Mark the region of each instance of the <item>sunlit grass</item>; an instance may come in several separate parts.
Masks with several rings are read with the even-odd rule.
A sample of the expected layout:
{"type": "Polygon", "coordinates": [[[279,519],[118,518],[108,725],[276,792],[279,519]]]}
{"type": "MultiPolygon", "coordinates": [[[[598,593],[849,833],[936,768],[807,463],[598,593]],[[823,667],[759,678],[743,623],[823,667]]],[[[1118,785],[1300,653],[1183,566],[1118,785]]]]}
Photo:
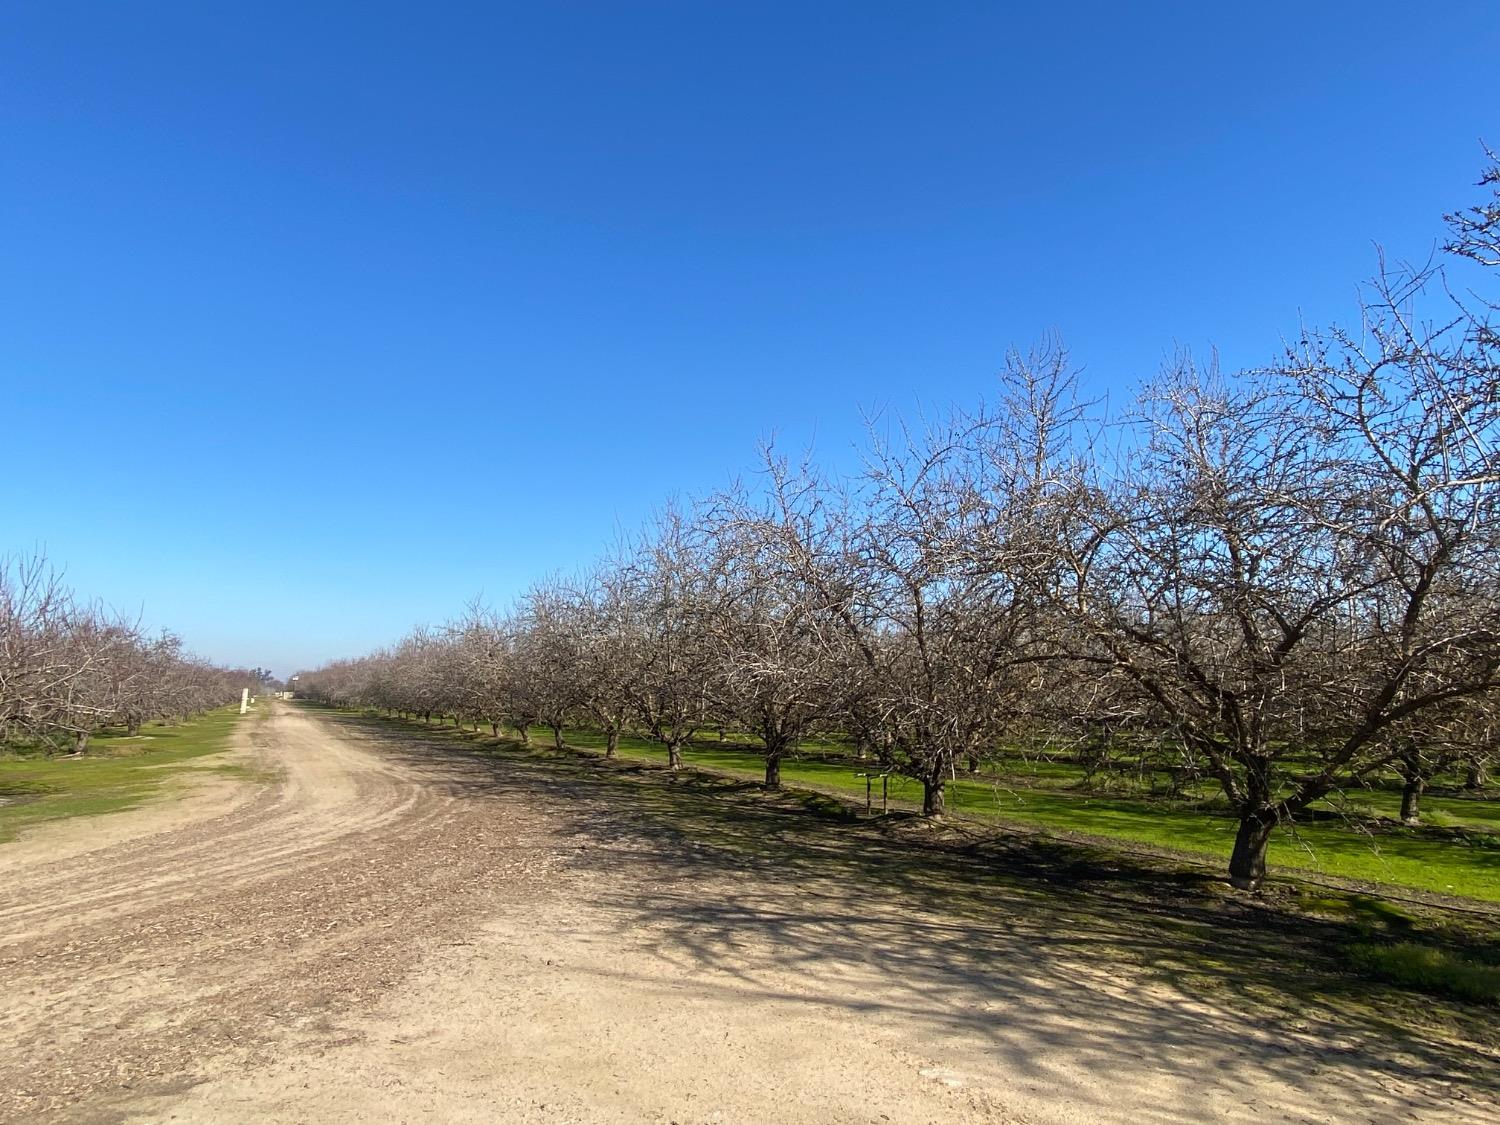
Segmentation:
{"type": "Polygon", "coordinates": [[[91,741],[88,754],[78,758],[0,757],[0,842],[13,839],[23,829],[36,823],[65,817],[104,814],[134,807],[156,793],[167,779],[196,764],[195,759],[225,751],[231,731],[241,718],[236,704],[176,725],[148,724],[138,736],[100,736],[91,741]]]}
{"type": "MultiPolygon", "coordinates": [[[[1004,821],[1096,836],[1227,859],[1233,844],[1236,822],[1220,810],[1048,786],[1043,778],[1066,784],[1083,775],[1080,768],[1064,763],[1040,763],[1027,777],[980,780],[960,776],[948,785],[948,806],[955,811],[1004,821]]],[[[1277,867],[1500,902],[1500,837],[1485,833],[1435,840],[1417,831],[1394,829],[1375,836],[1361,831],[1356,824],[1320,819],[1281,832],[1268,849],[1268,864],[1277,867]]],[[[783,763],[783,783],[813,786],[864,801],[867,787],[858,765],[804,758],[783,763]]],[[[763,764],[757,752],[711,743],[695,743],[686,753],[688,764],[750,778],[763,775],[763,764]]],[[[1495,802],[1429,797],[1426,807],[1467,824],[1500,829],[1500,811],[1495,802]]],[[[908,807],[921,801],[920,783],[894,775],[889,780],[889,797],[897,806],[908,807]]],[[[620,756],[637,760],[660,760],[664,751],[649,741],[628,737],[621,740],[620,756]]],[[[569,730],[569,745],[598,750],[604,746],[602,735],[569,730]]],[[[1400,798],[1382,791],[1361,792],[1372,811],[1400,798]]],[[[875,807],[880,805],[881,785],[877,778],[872,788],[875,807]]],[[[540,731],[533,736],[539,745],[544,743],[540,731]]]]}

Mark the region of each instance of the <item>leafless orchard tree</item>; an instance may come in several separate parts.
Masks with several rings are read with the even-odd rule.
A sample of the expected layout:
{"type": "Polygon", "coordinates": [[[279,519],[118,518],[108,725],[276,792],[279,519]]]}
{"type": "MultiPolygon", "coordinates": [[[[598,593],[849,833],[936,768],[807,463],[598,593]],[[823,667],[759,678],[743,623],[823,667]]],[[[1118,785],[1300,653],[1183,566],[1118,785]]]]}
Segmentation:
{"type": "Polygon", "coordinates": [[[1063,434],[1080,420],[1065,352],[1049,343],[1026,355],[1012,353],[1001,376],[1002,395],[995,408],[960,414],[916,439],[906,433],[898,443],[878,443],[869,465],[863,519],[851,530],[851,548],[839,562],[847,598],[832,600],[846,635],[845,651],[855,656],[857,691],[849,706],[856,725],[875,733],[875,745],[893,767],[924,784],[923,813],[933,817],[944,812],[944,786],[962,760],[976,764],[1021,723],[1028,703],[1045,682],[1045,668],[1063,657],[1046,596],[1046,579],[1057,567],[1051,522],[1057,491],[1072,480],[1063,469],[1063,434]]]}
{"type": "Polygon", "coordinates": [[[508,698],[508,672],[511,650],[505,621],[476,601],[470,604],[462,616],[448,625],[445,657],[452,695],[459,701],[460,710],[475,720],[487,722],[493,735],[499,736],[501,723],[513,713],[508,698]]]}
{"type": "Polygon", "coordinates": [[[605,737],[605,758],[614,758],[631,713],[632,701],[629,679],[635,647],[634,627],[636,619],[630,584],[623,568],[612,563],[603,563],[565,592],[562,616],[576,652],[576,678],[580,707],[605,737]]]}
{"type": "Polygon", "coordinates": [[[399,680],[408,709],[421,714],[428,723],[435,717],[441,722],[447,716],[457,717],[461,700],[459,685],[453,673],[455,662],[450,659],[451,649],[448,638],[440,632],[424,627],[418,627],[401,640],[392,656],[393,663],[400,671],[399,680]]]}
{"type": "Polygon", "coordinates": [[[1349,587],[1342,578],[1353,565],[1326,530],[1317,483],[1322,469],[1304,439],[1306,420],[1262,386],[1225,381],[1183,362],[1145,392],[1140,415],[1141,444],[1119,477],[1093,488],[1092,531],[1074,545],[1069,607],[1085,642],[1074,655],[1135,687],[1140,712],[1165,725],[1189,753],[1205,761],[1242,817],[1231,870],[1249,886],[1258,880],[1270,830],[1294,810],[1275,808],[1283,786],[1273,767],[1302,743],[1307,713],[1320,692],[1337,692],[1338,657],[1359,635],[1347,627],[1349,587]]]}
{"type": "Polygon", "coordinates": [[[8,558],[0,562],[0,733],[7,737],[44,731],[76,668],[69,644],[75,610],[71,593],[43,557],[8,558]]]}
{"type": "Polygon", "coordinates": [[[78,600],[40,554],[0,560],[0,744],[24,737],[49,747],[65,739],[76,753],[85,751],[92,736],[103,728],[121,726],[134,735],[148,719],[190,715],[234,701],[242,686],[255,686],[259,681],[249,670],[221,668],[183,653],[180,640],[168,633],[150,639],[142,634],[137,622],[107,610],[101,603],[78,600]]]}
{"type": "Polygon", "coordinates": [[[1308,333],[1275,369],[1226,380],[1183,361],[1145,392],[1138,421],[1141,445],[1117,479],[1096,478],[1093,530],[1072,551],[1071,613],[1098,652],[1079,654],[1126,678],[1216,776],[1241,820],[1229,872],[1241,888],[1260,885],[1269,835],[1335,789],[1359,785],[1407,753],[1398,731],[1424,713],[1460,699],[1490,697],[1500,683],[1496,486],[1500,483],[1500,366],[1488,322],[1462,305],[1438,325],[1418,325],[1405,310],[1434,275],[1384,275],[1375,285],[1360,332],[1308,333]]]}
{"type": "Polygon", "coordinates": [[[74,752],[83,753],[94,733],[122,716],[124,693],[141,670],[144,647],[135,624],[112,616],[97,604],[75,605],[69,622],[68,639],[64,650],[69,671],[48,717],[52,729],[72,736],[74,752]]]}
{"type": "Polygon", "coordinates": [[[524,669],[536,717],[552,731],[555,749],[566,749],[564,730],[583,708],[590,694],[582,680],[587,668],[583,661],[584,650],[576,615],[578,607],[571,590],[559,580],[553,579],[533,585],[524,598],[513,626],[516,642],[513,660],[518,669],[524,669]]]}
{"type": "Polygon", "coordinates": [[[622,681],[634,718],[646,735],[666,747],[670,769],[681,769],[683,747],[708,721],[708,688],[715,671],[713,650],[707,640],[705,616],[709,602],[708,566],[702,529],[677,508],[668,508],[659,516],[621,573],[629,617],[623,632],[629,638],[622,681]]]}
{"type": "Polygon", "coordinates": [[[1435,778],[1461,765],[1471,770],[1474,762],[1486,760],[1493,752],[1500,730],[1492,701],[1482,696],[1469,695],[1457,698],[1446,704],[1429,707],[1393,724],[1388,735],[1396,752],[1392,758],[1392,766],[1402,783],[1399,818],[1409,827],[1421,824],[1422,797],[1435,778]]]}
{"type": "Polygon", "coordinates": [[[709,545],[702,625],[710,656],[709,690],[717,712],[762,740],[765,759],[765,786],[771,790],[781,787],[781,763],[815,727],[832,723],[841,715],[841,669],[836,619],[827,600],[827,585],[820,570],[825,552],[825,488],[806,463],[795,470],[769,447],[763,449],[763,488],[754,494],[739,485],[719,495],[705,510],[704,521],[709,545]]]}
{"type": "Polygon", "coordinates": [[[184,666],[193,660],[184,653],[182,640],[170,632],[163,632],[153,638],[143,638],[113,669],[110,686],[114,712],[132,735],[139,732],[144,722],[160,712],[182,713],[196,709],[188,688],[191,677],[181,675],[184,666]]]}

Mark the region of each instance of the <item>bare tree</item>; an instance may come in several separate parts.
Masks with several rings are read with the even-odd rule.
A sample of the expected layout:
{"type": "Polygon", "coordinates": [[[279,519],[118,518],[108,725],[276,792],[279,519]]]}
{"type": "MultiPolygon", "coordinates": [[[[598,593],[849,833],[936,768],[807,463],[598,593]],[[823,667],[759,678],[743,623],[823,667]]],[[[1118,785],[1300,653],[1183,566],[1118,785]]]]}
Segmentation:
{"type": "Polygon", "coordinates": [[[1402,755],[1393,730],[1422,710],[1495,688],[1497,621],[1493,604],[1496,463],[1491,452],[1500,422],[1500,373],[1468,332],[1447,327],[1420,337],[1402,327],[1401,295],[1385,289],[1386,303],[1369,309],[1371,352],[1343,333],[1304,340],[1281,370],[1230,382],[1181,364],[1146,393],[1141,421],[1143,441],[1129,473],[1101,495],[1094,533],[1075,556],[1074,617],[1101,651],[1088,657],[1125,676],[1219,780],[1241,821],[1229,869],[1234,884],[1252,889],[1263,879],[1265,849],[1272,831],[1336,788],[1356,785],[1402,755]]]}
{"type": "Polygon", "coordinates": [[[710,689],[719,712],[763,740],[766,788],[780,788],[782,761],[817,724],[829,722],[840,712],[838,648],[831,633],[836,625],[819,572],[823,550],[825,489],[806,463],[795,471],[769,447],[763,449],[764,492],[752,495],[739,485],[718,496],[705,514],[710,544],[703,628],[713,656],[710,689]]]}
{"type": "Polygon", "coordinates": [[[683,747],[707,721],[707,688],[713,674],[711,649],[706,640],[704,616],[708,598],[708,579],[701,530],[675,508],[669,508],[659,517],[623,573],[629,617],[623,632],[628,638],[622,682],[633,712],[645,732],[667,749],[669,769],[681,769],[683,747]]]}
{"type": "Polygon", "coordinates": [[[86,750],[93,735],[107,726],[122,725],[133,735],[149,717],[194,714],[229,702],[252,677],[248,671],[222,668],[182,653],[180,642],[170,634],[147,640],[136,621],[111,612],[100,603],[79,601],[40,554],[0,561],[0,742],[23,736],[50,748],[66,739],[77,753],[86,750]]]}
{"type": "Polygon", "coordinates": [[[960,414],[920,436],[877,445],[868,470],[867,515],[857,528],[845,564],[850,596],[835,605],[861,664],[858,693],[850,702],[851,718],[893,767],[923,783],[923,813],[933,817],[944,812],[944,786],[962,760],[977,764],[1020,719],[1025,696],[1036,689],[1043,667],[1060,656],[1049,622],[1046,576],[1056,571],[1059,552],[1047,519],[1062,482],[1060,434],[1078,421],[1067,356],[1050,341],[1028,355],[1012,353],[1002,374],[1002,398],[995,408],[960,414]]]}
{"type": "Polygon", "coordinates": [[[1449,703],[1426,708],[1393,725],[1388,735],[1397,748],[1391,763],[1402,784],[1399,818],[1407,826],[1418,826],[1421,822],[1421,803],[1426,790],[1441,775],[1460,766],[1471,772],[1476,761],[1483,762],[1492,752],[1500,735],[1492,700],[1478,694],[1457,697],[1449,703]]]}
{"type": "Polygon", "coordinates": [[[1488,267],[1500,267],[1500,155],[1489,149],[1485,149],[1489,162],[1482,173],[1477,186],[1490,188],[1490,195],[1479,204],[1444,216],[1449,227],[1450,237],[1444,247],[1445,251],[1456,256],[1469,259],[1488,267]]]}
{"type": "Polygon", "coordinates": [[[508,664],[511,658],[510,638],[504,621],[476,601],[470,604],[463,615],[448,626],[450,673],[454,683],[454,693],[466,714],[488,723],[493,735],[499,736],[501,722],[513,712],[509,698],[508,664]]]}
{"type": "Polygon", "coordinates": [[[514,620],[516,643],[513,660],[523,668],[535,715],[553,732],[554,746],[558,751],[566,748],[564,728],[582,708],[589,694],[583,683],[582,645],[574,617],[575,604],[567,587],[557,579],[537,583],[528,591],[514,620]]]}
{"type": "Polygon", "coordinates": [[[630,679],[632,655],[635,651],[635,608],[627,572],[611,561],[597,567],[566,593],[564,619],[576,652],[576,678],[580,705],[605,736],[605,758],[615,758],[632,706],[630,679]]]}

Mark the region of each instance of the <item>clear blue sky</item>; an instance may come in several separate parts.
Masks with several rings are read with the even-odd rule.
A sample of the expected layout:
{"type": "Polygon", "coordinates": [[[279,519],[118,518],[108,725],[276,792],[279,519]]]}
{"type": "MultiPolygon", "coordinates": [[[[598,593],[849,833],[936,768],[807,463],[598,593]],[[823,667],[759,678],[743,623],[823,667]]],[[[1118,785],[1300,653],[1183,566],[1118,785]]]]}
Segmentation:
{"type": "Polygon", "coordinates": [[[175,628],[206,655],[289,670],[378,644],[481,593],[502,602],[537,575],[581,562],[670,494],[707,490],[749,465],[764,434],[851,464],[864,410],[937,408],[986,393],[1005,347],[1058,329],[1096,389],[1120,393],[1178,345],[1219,348],[1227,366],[1261,363],[1299,323],[1347,316],[1378,239],[1393,255],[1425,258],[1441,234],[1440,213],[1473,200],[1482,136],[1500,144],[1500,10],[1492,3],[1033,4],[965,3],[72,3],[50,0],[0,7],[0,551],[44,546],[79,588],[175,628]]]}

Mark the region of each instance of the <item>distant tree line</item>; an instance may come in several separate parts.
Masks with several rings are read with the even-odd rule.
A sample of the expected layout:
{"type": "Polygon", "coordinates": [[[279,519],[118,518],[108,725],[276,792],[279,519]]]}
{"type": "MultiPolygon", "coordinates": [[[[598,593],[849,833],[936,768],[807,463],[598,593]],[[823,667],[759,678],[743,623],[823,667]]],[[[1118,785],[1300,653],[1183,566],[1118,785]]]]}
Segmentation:
{"type": "Polygon", "coordinates": [[[184,718],[239,700],[243,688],[257,690],[269,675],[262,670],[228,669],[186,652],[180,639],[169,632],[147,634],[138,622],[73,594],[41,554],[0,559],[0,749],[22,745],[50,752],[66,747],[77,753],[85,751],[92,735],[109,726],[135,735],[148,720],[184,718]]]}
{"type": "MultiPolygon", "coordinates": [[[[779,785],[781,761],[812,733],[836,731],[876,761],[923,784],[923,813],[942,814],[945,781],[1003,747],[1148,743],[1186,773],[1216,781],[1239,823],[1228,872],[1237,887],[1260,885],[1269,835],[1329,795],[1395,772],[1405,780],[1404,813],[1414,820],[1423,784],[1458,762],[1480,786],[1495,749],[1500,678],[1500,349],[1493,302],[1453,286],[1440,265],[1400,270],[1383,265],[1354,328],[1303,332],[1272,366],[1228,376],[1181,355],[1114,416],[1083,400],[1065,350],[1055,340],[1006,358],[997,400],[871,442],[862,476],[843,480],[766,448],[756,482],[664,511],[647,531],[579,579],[540,582],[507,614],[474,605],[441,629],[419,629],[389,649],[301,674],[299,685],[312,698],[513,728],[523,742],[531,729],[586,722],[604,733],[611,753],[627,728],[659,741],[674,769],[695,732],[717,726],[752,732],[764,749],[767,786],[779,785]],[[1441,310],[1435,321],[1414,316],[1419,296],[1441,310]]],[[[1500,264],[1500,165],[1492,156],[1482,205],[1448,216],[1448,253],[1488,268],[1500,264]]]]}

